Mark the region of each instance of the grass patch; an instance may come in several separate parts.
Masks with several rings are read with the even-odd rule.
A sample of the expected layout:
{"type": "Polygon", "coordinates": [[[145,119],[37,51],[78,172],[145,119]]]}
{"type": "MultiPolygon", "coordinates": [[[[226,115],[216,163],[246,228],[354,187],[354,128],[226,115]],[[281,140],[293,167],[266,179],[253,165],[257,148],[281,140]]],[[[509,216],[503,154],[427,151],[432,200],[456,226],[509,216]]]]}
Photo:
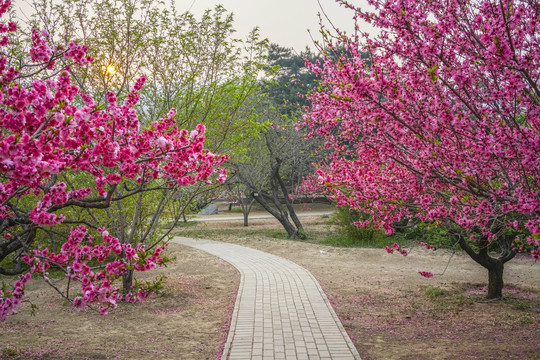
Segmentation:
{"type": "Polygon", "coordinates": [[[193,227],[197,225],[197,223],[193,221],[184,222],[182,221],[176,224],[176,227],[180,228],[184,228],[193,227]]]}
{"type": "MultiPolygon", "coordinates": [[[[308,227],[306,231],[306,241],[312,243],[340,247],[355,247],[378,248],[383,248],[392,244],[397,241],[404,246],[408,246],[411,241],[402,239],[397,236],[387,236],[381,231],[375,230],[372,235],[367,238],[358,236],[352,236],[333,230],[334,225],[327,224],[326,229],[321,229],[313,230],[308,227]]],[[[291,240],[289,236],[283,228],[279,225],[271,229],[254,226],[229,228],[225,227],[219,229],[207,227],[203,222],[178,223],[176,235],[197,238],[201,238],[218,239],[222,236],[234,236],[239,238],[253,236],[261,236],[283,240],[291,240]]],[[[320,221],[314,225],[322,225],[320,221]]]]}
{"type": "Polygon", "coordinates": [[[372,243],[368,241],[367,242],[360,239],[351,237],[343,234],[334,234],[329,236],[320,243],[326,245],[342,247],[358,247],[365,246],[366,243],[372,243]]]}
{"type": "Polygon", "coordinates": [[[272,238],[285,240],[290,239],[289,235],[285,232],[280,230],[266,230],[262,232],[265,235],[272,238]]]}
{"type": "Polygon", "coordinates": [[[533,323],[534,320],[533,319],[529,314],[522,314],[519,319],[519,321],[523,324],[529,324],[533,323]]]}
{"type": "Polygon", "coordinates": [[[233,207],[233,208],[230,209],[232,210],[227,210],[223,212],[230,213],[243,213],[242,209],[237,207],[238,208],[233,207]]]}
{"type": "Polygon", "coordinates": [[[513,309],[520,311],[526,311],[530,309],[531,307],[531,305],[527,303],[518,301],[514,302],[510,302],[511,305],[513,309]]]}
{"type": "Polygon", "coordinates": [[[172,223],[174,222],[170,222],[164,226],[163,227],[164,229],[168,229],[169,228],[174,225],[174,227],[175,228],[186,228],[191,227],[196,225],[196,222],[190,221],[185,222],[181,220],[182,221],[178,221],[175,225],[172,223]]]}
{"type": "Polygon", "coordinates": [[[341,247],[354,247],[377,248],[389,246],[396,242],[403,246],[408,246],[411,241],[403,238],[402,234],[388,236],[380,229],[375,229],[371,224],[364,227],[355,225],[356,223],[361,222],[366,219],[366,215],[350,209],[346,207],[338,207],[332,215],[325,218],[325,223],[329,226],[328,231],[329,235],[325,236],[320,243],[326,245],[341,247]]]}
{"type": "MultiPolygon", "coordinates": [[[[324,245],[334,246],[339,247],[356,247],[375,248],[379,248],[393,244],[396,240],[394,237],[388,236],[381,232],[377,231],[370,237],[354,237],[346,234],[340,233],[330,235],[325,237],[320,243],[324,245]]],[[[404,245],[408,245],[400,241],[400,244],[404,245]]]]}
{"type": "Polygon", "coordinates": [[[2,350],[2,355],[6,357],[13,357],[17,355],[18,353],[17,349],[15,349],[7,347],[2,350]]]}
{"type": "Polygon", "coordinates": [[[447,291],[437,286],[431,286],[424,289],[424,291],[425,295],[432,300],[436,299],[442,296],[447,294],[447,291]]]}

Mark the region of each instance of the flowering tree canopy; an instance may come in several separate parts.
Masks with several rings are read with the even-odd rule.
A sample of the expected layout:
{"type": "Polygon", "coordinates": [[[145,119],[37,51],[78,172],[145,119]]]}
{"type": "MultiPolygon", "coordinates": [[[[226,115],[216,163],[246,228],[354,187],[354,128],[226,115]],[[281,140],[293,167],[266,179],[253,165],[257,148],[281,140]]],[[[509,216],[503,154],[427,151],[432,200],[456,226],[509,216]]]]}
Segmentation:
{"type": "MultiPolygon", "coordinates": [[[[93,60],[85,54],[87,49],[84,45],[72,42],[66,47],[52,47],[47,42],[48,33],[33,30],[29,62],[18,69],[12,66],[6,51],[0,57],[0,233],[0,273],[10,275],[23,274],[10,291],[4,286],[0,294],[0,321],[5,320],[23,300],[25,284],[33,273],[39,273],[51,284],[46,272],[52,264],[65,271],[70,280],[80,282],[82,288],[76,296],[60,292],[80,308],[96,302],[102,314],[113,308],[122,295],[112,283],[128,270],[145,271],[160,265],[165,261],[161,255],[164,247],[157,244],[147,246],[122,243],[104,228],[97,228],[93,236],[83,220],[66,218],[65,212],[71,209],[104,209],[117,199],[115,188],[123,186],[122,199],[148,190],[159,190],[175,184],[185,185],[209,181],[216,172],[220,183],[224,181],[226,173],[220,166],[227,159],[227,155],[215,155],[204,148],[204,126],[200,125],[191,132],[177,129],[174,108],[166,117],[141,128],[135,109],[145,77],[137,81],[123,103],[119,104],[113,92],[107,93],[107,108],[98,107],[90,96],[80,92],[70,81],[70,66],[85,66],[93,60]],[[36,240],[40,233],[63,223],[73,224],[68,239],[56,253],[46,248],[40,248],[36,240]],[[94,186],[81,188],[59,179],[62,178],[92,177],[94,186]],[[97,269],[91,264],[102,263],[97,269]]],[[[142,300],[147,294],[143,288],[124,295],[127,301],[142,300]]],[[[16,23],[0,24],[0,33],[16,32],[16,23]]],[[[4,14],[10,6],[10,0],[0,1],[0,14],[4,14]]],[[[10,39],[5,35],[0,43],[2,47],[9,46],[10,39]]]]}
{"type": "Polygon", "coordinates": [[[382,227],[391,235],[395,223],[403,218],[415,217],[425,222],[435,222],[443,225],[465,252],[489,271],[488,298],[501,297],[503,265],[521,251],[529,250],[535,260],[539,258],[540,234],[540,4],[534,0],[414,0],[371,0],[374,12],[367,12],[344,1],[338,1],[353,11],[355,19],[366,21],[382,30],[376,40],[367,36],[347,37],[341,34],[327,44],[330,50],[344,44],[346,50],[338,61],[327,60],[323,66],[311,63],[311,69],[322,76],[323,88],[311,95],[312,105],[303,123],[310,127],[313,135],[325,137],[327,149],[333,149],[329,167],[319,169],[319,180],[326,185],[340,206],[348,206],[371,215],[373,225],[382,227]],[[369,55],[369,63],[362,58],[362,53],[369,55]]]}

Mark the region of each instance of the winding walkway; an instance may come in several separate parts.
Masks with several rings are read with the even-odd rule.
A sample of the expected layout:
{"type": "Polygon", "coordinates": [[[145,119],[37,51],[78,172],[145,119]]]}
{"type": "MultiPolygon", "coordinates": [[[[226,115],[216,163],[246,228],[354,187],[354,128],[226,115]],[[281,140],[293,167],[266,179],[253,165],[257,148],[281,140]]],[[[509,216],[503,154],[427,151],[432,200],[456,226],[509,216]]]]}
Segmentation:
{"type": "Polygon", "coordinates": [[[359,355],[321,288],[312,274],[305,269],[283,258],[257,250],[233,244],[208,240],[174,237],[173,242],[199,249],[221,258],[235,266],[242,275],[228,337],[221,360],[264,359],[360,359],[359,355]]]}

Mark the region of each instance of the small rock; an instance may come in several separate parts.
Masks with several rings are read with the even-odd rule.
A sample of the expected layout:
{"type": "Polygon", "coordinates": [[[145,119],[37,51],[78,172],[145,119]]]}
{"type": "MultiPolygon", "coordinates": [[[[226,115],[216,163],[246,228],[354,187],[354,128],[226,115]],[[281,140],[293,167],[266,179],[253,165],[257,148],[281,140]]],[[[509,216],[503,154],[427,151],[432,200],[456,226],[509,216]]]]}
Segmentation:
{"type": "Polygon", "coordinates": [[[208,206],[198,213],[198,215],[214,215],[218,214],[218,206],[215,204],[209,204],[208,206]]]}

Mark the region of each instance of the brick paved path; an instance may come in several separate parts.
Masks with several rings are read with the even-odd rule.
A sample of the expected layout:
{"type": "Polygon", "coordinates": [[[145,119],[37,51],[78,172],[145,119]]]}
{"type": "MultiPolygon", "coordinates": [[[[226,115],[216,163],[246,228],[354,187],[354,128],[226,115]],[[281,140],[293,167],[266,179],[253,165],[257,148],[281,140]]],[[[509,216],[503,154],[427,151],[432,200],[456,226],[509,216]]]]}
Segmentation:
{"type": "Polygon", "coordinates": [[[175,237],[173,242],[199,249],[219,257],[234,265],[242,275],[229,333],[222,360],[263,359],[361,359],[317,281],[307,270],[283,258],[247,247],[216,241],[175,237]]]}

